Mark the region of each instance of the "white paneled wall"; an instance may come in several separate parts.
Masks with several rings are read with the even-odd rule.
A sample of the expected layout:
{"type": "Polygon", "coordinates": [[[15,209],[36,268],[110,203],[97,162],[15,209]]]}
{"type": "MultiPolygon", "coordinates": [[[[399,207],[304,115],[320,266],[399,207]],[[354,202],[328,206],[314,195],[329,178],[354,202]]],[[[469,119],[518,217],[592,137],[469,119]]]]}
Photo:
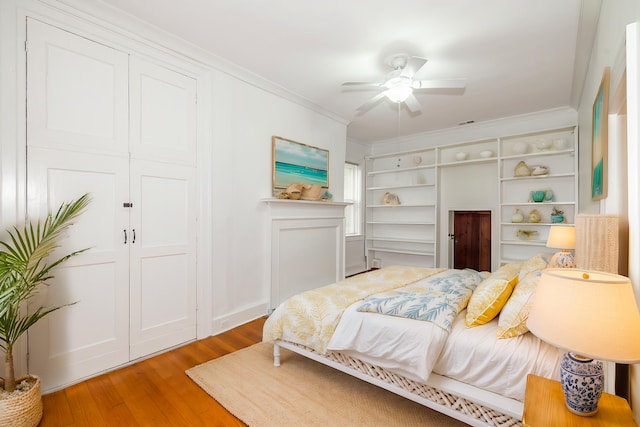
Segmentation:
{"type": "Polygon", "coordinates": [[[269,309],[273,310],[286,299],[300,292],[336,282],[344,278],[344,213],[345,203],[297,201],[274,199],[268,199],[264,201],[268,206],[267,226],[270,230],[268,239],[271,243],[268,251],[270,260],[271,294],[269,309]]]}

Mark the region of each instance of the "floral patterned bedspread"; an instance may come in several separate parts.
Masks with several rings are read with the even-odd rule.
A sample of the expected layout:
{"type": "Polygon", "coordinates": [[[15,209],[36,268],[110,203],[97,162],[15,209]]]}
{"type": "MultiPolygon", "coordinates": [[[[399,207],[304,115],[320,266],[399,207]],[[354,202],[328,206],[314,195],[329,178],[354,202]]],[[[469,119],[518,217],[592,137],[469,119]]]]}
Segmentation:
{"type": "Polygon", "coordinates": [[[454,321],[460,311],[465,308],[474,290],[483,279],[477,271],[466,269],[464,270],[448,270],[430,277],[428,280],[415,283],[399,289],[367,297],[357,310],[364,312],[371,312],[432,322],[449,333],[454,321]]]}
{"type": "Polygon", "coordinates": [[[263,341],[269,342],[280,339],[303,345],[312,349],[321,354],[325,354],[327,346],[345,309],[350,305],[375,294],[403,287],[443,271],[445,269],[411,267],[405,266],[392,266],[351,277],[339,282],[295,295],[282,303],[271,315],[266,321],[263,331],[263,341]]]}

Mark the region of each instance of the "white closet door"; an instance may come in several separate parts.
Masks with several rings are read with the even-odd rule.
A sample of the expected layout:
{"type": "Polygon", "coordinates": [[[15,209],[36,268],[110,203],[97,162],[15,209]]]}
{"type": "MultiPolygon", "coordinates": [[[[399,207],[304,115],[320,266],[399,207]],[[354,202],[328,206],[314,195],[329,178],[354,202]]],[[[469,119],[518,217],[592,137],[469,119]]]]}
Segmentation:
{"type": "Polygon", "coordinates": [[[172,70],[154,64],[136,57],[131,57],[130,85],[131,113],[131,142],[130,146],[132,158],[163,161],[196,166],[196,131],[197,127],[196,98],[196,83],[194,79],[172,70]]]}
{"type": "Polygon", "coordinates": [[[32,19],[27,20],[28,49],[27,54],[27,71],[28,145],[40,147],[124,154],[128,153],[128,55],[114,49],[32,19]]]}
{"type": "Polygon", "coordinates": [[[85,377],[127,362],[129,358],[129,279],[128,274],[129,246],[124,244],[123,233],[128,221],[129,212],[121,203],[128,200],[128,158],[103,156],[28,147],[28,213],[31,218],[41,217],[61,204],[77,198],[87,192],[91,192],[92,202],[67,233],[58,253],[67,253],[84,248],[92,249],[69,260],[56,271],[53,285],[47,288],[34,303],[49,306],[77,302],[73,305],[54,312],[30,329],[29,334],[30,371],[41,376],[44,390],[73,382],[85,377]]]}
{"type": "Polygon", "coordinates": [[[196,338],[196,231],[195,168],[145,161],[131,160],[131,234],[136,236],[131,242],[130,282],[131,296],[131,358],[134,359],[196,338]]]}
{"type": "Polygon", "coordinates": [[[88,191],[94,196],[89,210],[72,230],[63,246],[64,250],[91,247],[90,251],[74,259],[58,271],[55,285],[40,297],[47,304],[79,303],[55,312],[29,333],[30,371],[42,375],[44,390],[65,385],[136,358],[194,339],[196,335],[196,245],[195,241],[196,207],[195,196],[196,180],[196,80],[180,73],[137,59],[132,62],[130,73],[128,54],[30,18],[27,23],[28,48],[27,59],[27,194],[29,214],[35,217],[88,191]],[[133,207],[123,207],[124,202],[133,203],[133,207]]]}

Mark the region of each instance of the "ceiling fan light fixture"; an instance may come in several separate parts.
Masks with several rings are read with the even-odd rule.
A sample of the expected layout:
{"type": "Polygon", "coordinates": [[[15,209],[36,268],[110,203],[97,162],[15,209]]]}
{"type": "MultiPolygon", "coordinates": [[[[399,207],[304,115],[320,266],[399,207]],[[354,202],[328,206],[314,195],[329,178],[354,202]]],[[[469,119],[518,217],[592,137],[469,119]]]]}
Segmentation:
{"type": "Polygon", "coordinates": [[[408,97],[412,94],[413,90],[410,86],[397,86],[388,89],[385,93],[386,97],[393,102],[398,103],[404,102],[408,97]]]}
{"type": "Polygon", "coordinates": [[[414,76],[419,72],[426,63],[427,59],[415,56],[410,56],[406,54],[399,54],[388,57],[385,62],[392,68],[381,82],[346,82],[342,85],[351,87],[360,86],[366,87],[371,86],[383,89],[356,110],[360,112],[365,112],[385,97],[396,104],[404,103],[410,112],[414,114],[420,112],[421,108],[420,102],[414,95],[414,90],[435,89],[464,89],[466,85],[465,81],[461,79],[453,80],[414,80],[414,76]]]}

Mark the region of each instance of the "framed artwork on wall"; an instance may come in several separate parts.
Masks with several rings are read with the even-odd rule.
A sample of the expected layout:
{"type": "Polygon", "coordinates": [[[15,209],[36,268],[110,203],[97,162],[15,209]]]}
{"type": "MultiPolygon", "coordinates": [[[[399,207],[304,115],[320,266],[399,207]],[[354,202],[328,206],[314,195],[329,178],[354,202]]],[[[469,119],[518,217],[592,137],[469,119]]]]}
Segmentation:
{"type": "Polygon", "coordinates": [[[592,200],[598,200],[606,198],[607,194],[607,173],[608,127],[609,78],[610,69],[606,67],[596,97],[593,104],[592,117],[592,165],[591,196],[592,200]]]}
{"type": "Polygon", "coordinates": [[[277,136],[272,136],[272,157],[273,161],[272,172],[273,188],[285,188],[294,183],[318,184],[328,189],[329,183],[328,177],[329,165],[329,151],[277,136]]]}

